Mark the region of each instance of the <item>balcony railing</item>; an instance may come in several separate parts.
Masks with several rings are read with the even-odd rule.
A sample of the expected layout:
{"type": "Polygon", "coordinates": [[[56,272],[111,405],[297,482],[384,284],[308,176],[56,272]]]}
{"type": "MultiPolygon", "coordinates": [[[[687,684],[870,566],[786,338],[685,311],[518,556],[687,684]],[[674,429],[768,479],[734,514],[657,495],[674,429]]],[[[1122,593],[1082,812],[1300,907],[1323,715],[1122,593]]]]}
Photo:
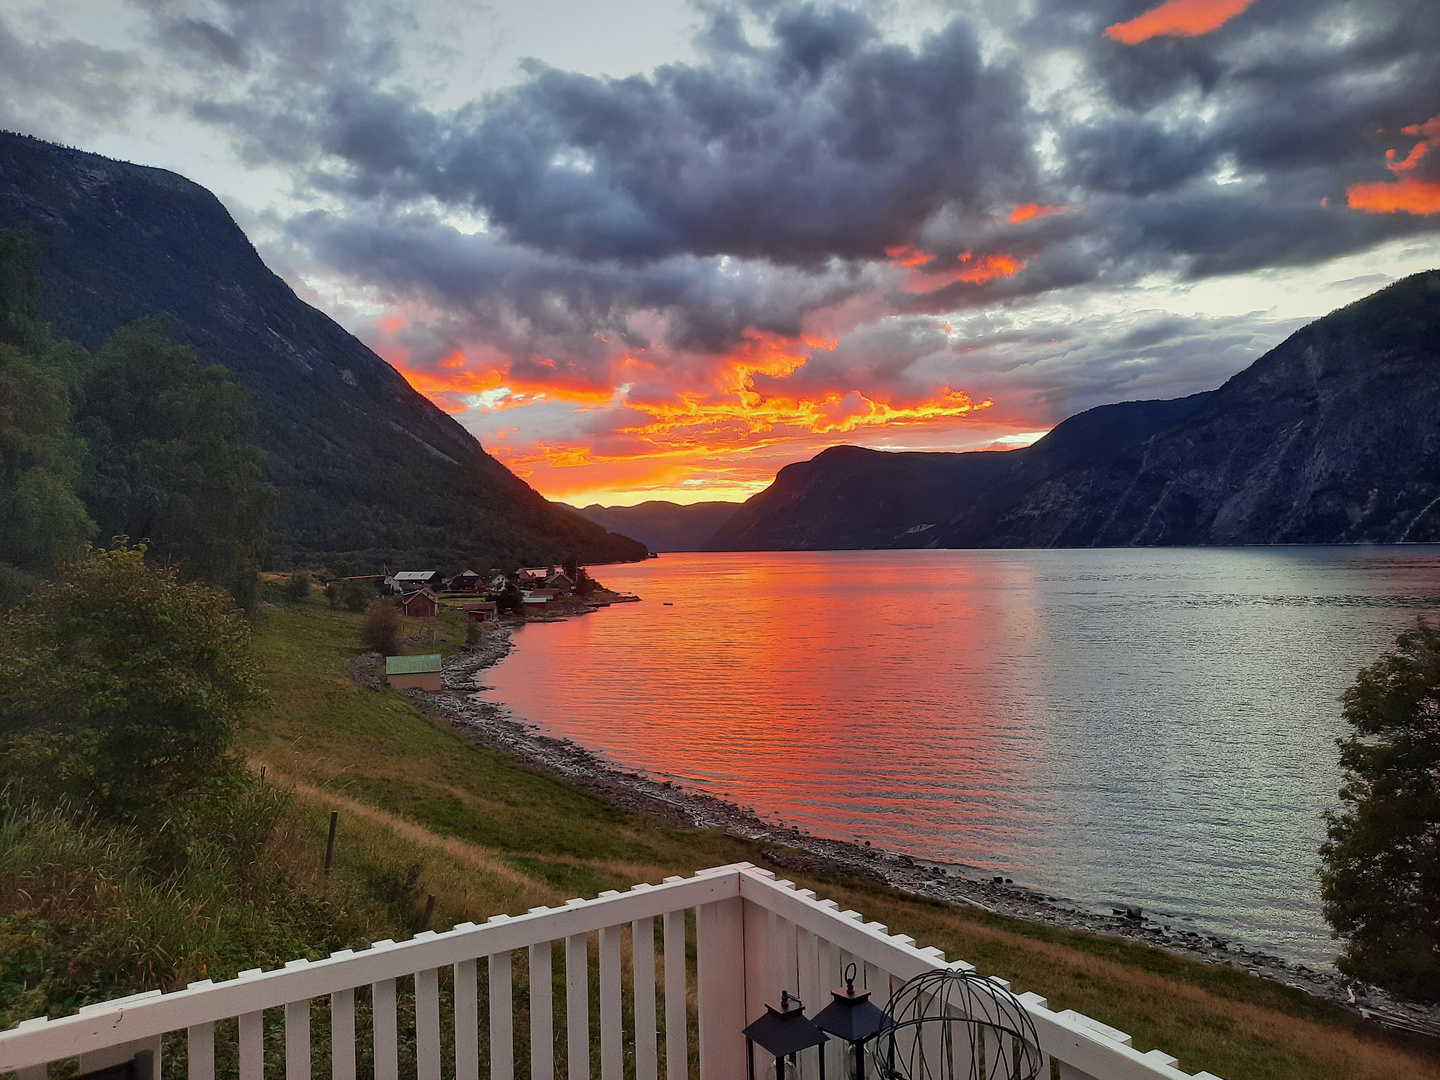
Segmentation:
{"type": "MultiPolygon", "coordinates": [[[[747,1074],[743,1027],[785,988],[799,994],[813,1016],[852,961],[880,1004],[900,982],[944,966],[974,970],[860,915],[744,862],[563,905],[417,935],[407,942],[382,941],[363,951],[343,950],[322,961],[296,960],[268,973],[253,969],[225,982],[203,981],[169,994],[156,991],[85,1007],[75,1016],[30,1019],[0,1034],[0,1073],[19,1073],[19,1080],[46,1080],[48,1065],[77,1059],[83,1072],[138,1058],[161,1080],[161,1044],[181,1049],[190,1080],[216,1080],[217,1024],[227,1024],[229,1074],[247,1080],[284,1076],[286,1080],[311,1079],[313,1016],[327,1029],[332,1080],[356,1080],[358,1063],[377,1080],[399,1080],[402,1044],[416,1079],[511,1080],[517,1073],[517,1037],[529,1042],[520,1069],[533,1080],[555,1080],[557,1049],[563,1045],[567,1080],[591,1080],[593,1024],[598,1023],[598,1072],[607,1080],[688,1080],[695,1058],[701,1080],[740,1080],[747,1074]],[[528,966],[528,1023],[517,1025],[513,972],[518,954],[528,966]],[[563,952],[563,992],[556,991],[551,957],[563,952]],[[687,915],[694,933],[695,965],[686,963],[687,915]],[[274,1033],[283,1010],[283,1039],[266,1038],[266,1010],[274,1033]],[[487,980],[487,1018],[480,1018],[480,978],[487,980]],[[357,990],[366,1008],[368,1022],[357,1025],[357,990]],[[556,1001],[561,1003],[564,1039],[557,1043],[556,1001]],[[599,978],[591,970],[592,940],[599,978]]],[[[1125,1034],[1071,1011],[1055,1012],[1036,994],[1023,994],[1051,1076],[1069,1080],[1190,1080],[1163,1051],[1134,1051],[1125,1034]]],[[[839,1046],[831,1042],[826,1074],[839,1077],[839,1046]]]]}

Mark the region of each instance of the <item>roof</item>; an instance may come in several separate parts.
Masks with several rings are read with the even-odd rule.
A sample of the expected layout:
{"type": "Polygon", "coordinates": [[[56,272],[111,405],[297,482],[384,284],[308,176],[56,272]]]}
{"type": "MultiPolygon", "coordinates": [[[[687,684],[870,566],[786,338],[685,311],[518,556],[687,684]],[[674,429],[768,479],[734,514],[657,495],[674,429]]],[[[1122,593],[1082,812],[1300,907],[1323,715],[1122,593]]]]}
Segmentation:
{"type": "Polygon", "coordinates": [[[386,658],[386,676],[435,672],[441,671],[441,654],[425,654],[408,656],[394,656],[386,658]]]}
{"type": "Polygon", "coordinates": [[[393,575],[394,580],[398,582],[415,581],[428,581],[437,576],[438,572],[433,570],[425,571],[410,571],[398,572],[393,575]]]}

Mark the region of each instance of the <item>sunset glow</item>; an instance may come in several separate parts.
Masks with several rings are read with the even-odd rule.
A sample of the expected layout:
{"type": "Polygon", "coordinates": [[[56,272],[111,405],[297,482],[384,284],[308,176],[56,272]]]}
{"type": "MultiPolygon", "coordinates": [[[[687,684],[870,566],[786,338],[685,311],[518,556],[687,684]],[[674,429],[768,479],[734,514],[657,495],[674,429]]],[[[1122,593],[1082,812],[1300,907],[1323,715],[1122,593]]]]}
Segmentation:
{"type": "MultiPolygon", "coordinates": [[[[389,33],[335,6],[335,57],[390,56],[393,66],[342,109],[326,80],[283,91],[296,68],[278,53],[227,85],[192,136],[248,147],[294,190],[247,203],[291,281],[541,493],[570,501],[741,499],[765,487],[779,469],[840,443],[921,453],[1016,447],[1077,412],[1117,401],[1181,397],[1220,385],[1308,319],[1359,296],[1361,285],[1435,266],[1440,234],[1440,104],[1420,73],[1434,62],[1425,33],[1370,35],[1367,22],[1395,28],[1414,14],[1329,1],[1306,10],[1266,0],[1143,0],[1067,13],[1023,5],[1001,21],[961,5],[917,22],[901,7],[784,0],[731,21],[730,5],[703,5],[691,15],[704,47],[688,53],[536,52],[536,67],[492,68],[434,97],[420,55],[385,52],[389,33]]],[[[187,29],[164,70],[199,71],[187,29]]]]}
{"type": "MultiPolygon", "coordinates": [[[[667,375],[653,358],[621,353],[610,365],[614,385],[601,388],[547,383],[517,376],[514,367],[470,363],[462,350],[428,365],[415,364],[398,338],[409,323],[401,316],[388,316],[376,323],[381,333],[373,346],[418,390],[452,415],[499,414],[521,417],[528,410],[564,402],[588,418],[582,435],[521,438],[509,420],[482,439],[491,454],[552,497],[570,499],[593,497],[619,503],[632,490],[687,503],[702,498],[745,498],[764,487],[780,466],[867,431],[933,428],[946,431],[994,404],[944,384],[911,394],[834,382],[805,371],[814,356],[833,351],[838,343],[815,337],[791,338],[751,329],[728,354],[688,358],[686,378],[667,375]]],[[[1006,256],[966,257],[944,279],[982,281],[1013,271],[1018,264],[1006,256]]],[[[1005,438],[1003,430],[987,438],[1005,438]]]]}
{"type": "Polygon", "coordinates": [[[1128,21],[1111,25],[1105,31],[1108,37],[1128,45],[1133,45],[1158,37],[1192,37],[1210,33],[1249,8],[1255,0],[1167,0],[1167,2],[1128,21]]]}
{"type": "Polygon", "coordinates": [[[1373,213],[1395,213],[1400,212],[1418,215],[1427,215],[1440,212],[1440,182],[1414,179],[1406,179],[1396,182],[1379,182],[1354,184],[1347,189],[1347,198],[1349,207],[1373,213]]]}
{"type": "Polygon", "coordinates": [[[1009,214],[1007,219],[1012,225],[1035,219],[1068,212],[1072,208],[1064,206],[1044,206],[1034,203],[1017,204],[1009,214]]]}
{"type": "Polygon", "coordinates": [[[1440,139],[1440,113],[1424,122],[1403,127],[1400,134],[1419,139],[1403,157],[1397,148],[1386,150],[1387,170],[1401,179],[1394,181],[1363,182],[1352,184],[1347,188],[1347,202],[1350,207],[1372,213],[1404,213],[1420,216],[1440,213],[1440,180],[1408,175],[1424,168],[1433,174],[1435,159],[1429,156],[1435,141],[1440,139]]]}
{"type": "MultiPolygon", "coordinates": [[[[1013,255],[1004,253],[985,254],[977,257],[969,250],[952,259],[944,259],[907,245],[886,250],[892,266],[910,271],[904,282],[905,292],[926,294],[959,282],[981,285],[1003,277],[1009,277],[1024,269],[1025,264],[1013,255]]],[[[1044,209],[1053,212],[1052,208],[1044,209]]]]}

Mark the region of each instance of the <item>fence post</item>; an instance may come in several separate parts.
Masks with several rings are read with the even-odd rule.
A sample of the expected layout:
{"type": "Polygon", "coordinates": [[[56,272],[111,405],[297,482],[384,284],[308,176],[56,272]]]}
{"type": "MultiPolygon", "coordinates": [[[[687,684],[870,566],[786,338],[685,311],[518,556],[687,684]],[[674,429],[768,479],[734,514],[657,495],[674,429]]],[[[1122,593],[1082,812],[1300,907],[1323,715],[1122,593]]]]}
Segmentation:
{"type": "Polygon", "coordinates": [[[746,1074],[745,1040],[742,1031],[746,1024],[744,901],[738,896],[698,906],[697,911],[697,962],[700,1080],[733,1080],[746,1074]]]}

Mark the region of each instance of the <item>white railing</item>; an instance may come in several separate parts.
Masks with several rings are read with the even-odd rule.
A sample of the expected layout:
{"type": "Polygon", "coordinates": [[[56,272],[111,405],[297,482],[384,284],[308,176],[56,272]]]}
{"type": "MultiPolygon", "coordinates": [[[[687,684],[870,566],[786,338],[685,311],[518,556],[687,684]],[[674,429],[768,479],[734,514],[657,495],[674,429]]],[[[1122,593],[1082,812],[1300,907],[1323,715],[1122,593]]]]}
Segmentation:
{"type": "MultiPolygon", "coordinates": [[[[360,1053],[372,1059],[374,1080],[398,1080],[401,1038],[414,1054],[416,1080],[479,1080],[483,1040],[488,1040],[490,1080],[513,1080],[516,1070],[513,962],[518,952],[528,963],[528,1061],[531,1080],[553,1080],[556,1074],[556,997],[562,998],[566,1080],[591,1080],[591,995],[598,981],[598,1059],[600,1080],[660,1080],[687,1080],[695,1051],[701,1080],[741,1080],[747,1073],[742,1028],[785,988],[797,992],[813,1016],[852,961],[880,1004],[903,980],[945,966],[974,969],[899,934],[744,862],[549,908],[419,934],[408,942],[381,941],[358,953],[345,949],[320,962],[294,961],[274,971],[252,970],[225,982],[204,981],[168,994],[158,991],[85,1007],[75,1016],[30,1019],[0,1034],[0,1073],[18,1073],[20,1080],[45,1080],[47,1064],[78,1059],[82,1072],[126,1061],[147,1050],[152,1080],[160,1080],[162,1038],[185,1047],[189,1080],[216,1080],[216,1024],[234,1021],[238,1080],[261,1080],[266,1075],[265,1010],[283,1010],[283,1059],[285,1080],[311,1080],[311,1012],[329,1022],[332,1080],[355,1080],[360,1053]],[[563,943],[565,993],[555,995],[551,968],[553,949],[563,943]],[[697,962],[692,978],[686,963],[687,913],[692,913],[697,962]],[[663,1006],[657,1009],[656,919],[660,920],[663,1006]],[[356,990],[369,1001],[369,1031],[357,1031],[356,990]],[[407,1007],[405,1033],[399,1030],[398,998],[413,1004],[413,1043],[407,1007]],[[488,980],[488,1023],[481,1025],[479,976],[488,980]],[[597,935],[598,980],[590,972],[591,935],[597,935]]],[[[1052,1012],[1036,994],[1022,994],[1048,1066],[1063,1080],[1192,1080],[1161,1050],[1140,1053],[1129,1046],[1129,1036],[1071,1011],[1052,1012]]],[[[832,1041],[826,1075],[840,1077],[838,1045],[832,1041]]],[[[280,1063],[273,1017],[271,1077],[280,1063]]]]}

